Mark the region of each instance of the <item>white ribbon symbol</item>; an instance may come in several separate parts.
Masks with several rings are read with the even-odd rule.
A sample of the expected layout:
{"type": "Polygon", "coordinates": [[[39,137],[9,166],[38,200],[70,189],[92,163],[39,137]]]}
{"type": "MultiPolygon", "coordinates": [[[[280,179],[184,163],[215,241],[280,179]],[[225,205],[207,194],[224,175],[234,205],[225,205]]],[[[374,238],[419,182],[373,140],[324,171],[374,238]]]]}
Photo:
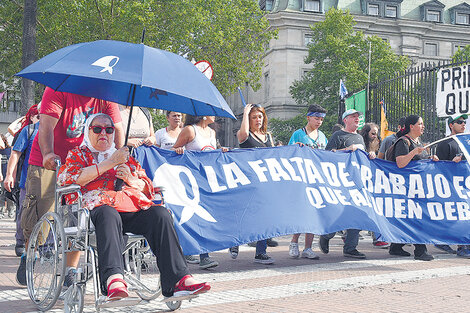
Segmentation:
{"type": "Polygon", "coordinates": [[[192,218],[194,214],[209,222],[217,222],[208,211],[199,205],[200,199],[199,187],[195,178],[190,170],[183,166],[178,166],[165,163],[156,170],[153,181],[154,186],[159,186],[164,188],[164,198],[166,203],[183,206],[183,208],[179,225],[183,224],[192,218]],[[194,198],[190,199],[187,194],[185,186],[180,178],[180,174],[184,174],[188,179],[194,196],[194,198]]]}

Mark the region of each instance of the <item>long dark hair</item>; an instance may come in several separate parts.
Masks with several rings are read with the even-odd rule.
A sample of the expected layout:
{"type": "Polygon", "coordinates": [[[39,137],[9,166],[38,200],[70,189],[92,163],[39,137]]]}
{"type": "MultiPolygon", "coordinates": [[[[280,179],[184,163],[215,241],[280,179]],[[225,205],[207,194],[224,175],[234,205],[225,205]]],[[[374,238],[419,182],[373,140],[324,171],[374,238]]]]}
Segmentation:
{"type": "Polygon", "coordinates": [[[366,151],[369,152],[370,148],[371,141],[369,136],[369,132],[370,132],[372,128],[376,127],[378,132],[377,134],[378,144],[380,146],[382,140],[381,139],[379,131],[379,127],[377,124],[373,123],[366,123],[360,131],[359,134],[363,137],[365,145],[366,151]]]}
{"type": "Polygon", "coordinates": [[[408,115],[410,116],[406,117],[404,124],[404,128],[402,129],[396,134],[397,138],[399,138],[409,133],[410,131],[410,126],[416,124],[421,117],[417,115],[408,115]]]}
{"type": "Polygon", "coordinates": [[[187,114],[185,120],[184,126],[194,125],[200,122],[200,121],[204,119],[204,116],[195,116],[187,114]]]}

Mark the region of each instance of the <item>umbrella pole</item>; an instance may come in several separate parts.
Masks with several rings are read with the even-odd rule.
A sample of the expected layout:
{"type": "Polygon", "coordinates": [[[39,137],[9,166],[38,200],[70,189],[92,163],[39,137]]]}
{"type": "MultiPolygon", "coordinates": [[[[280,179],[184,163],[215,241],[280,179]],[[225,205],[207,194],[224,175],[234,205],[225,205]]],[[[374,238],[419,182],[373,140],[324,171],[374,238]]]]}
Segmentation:
{"type": "MultiPolygon", "coordinates": [[[[135,83],[132,87],[132,91],[131,102],[129,117],[126,131],[125,135],[125,139],[124,146],[127,146],[131,122],[131,121],[133,110],[135,95],[136,87],[135,83]]],[[[123,183],[124,183],[122,179],[116,179],[115,186],[115,191],[120,191],[122,188],[123,183]]]]}

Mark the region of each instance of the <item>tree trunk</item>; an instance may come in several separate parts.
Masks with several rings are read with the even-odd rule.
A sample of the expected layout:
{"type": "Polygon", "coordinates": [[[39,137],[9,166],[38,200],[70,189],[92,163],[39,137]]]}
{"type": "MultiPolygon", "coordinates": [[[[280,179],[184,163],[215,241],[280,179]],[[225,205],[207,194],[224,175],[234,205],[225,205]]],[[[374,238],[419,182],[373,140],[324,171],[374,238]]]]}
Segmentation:
{"type": "MultiPolygon", "coordinates": [[[[22,69],[33,63],[36,59],[36,22],[37,4],[37,0],[24,0],[24,11],[22,51],[22,69]]],[[[22,78],[22,86],[21,90],[22,94],[21,100],[20,113],[23,116],[34,103],[35,89],[34,82],[28,79],[22,78]]]]}

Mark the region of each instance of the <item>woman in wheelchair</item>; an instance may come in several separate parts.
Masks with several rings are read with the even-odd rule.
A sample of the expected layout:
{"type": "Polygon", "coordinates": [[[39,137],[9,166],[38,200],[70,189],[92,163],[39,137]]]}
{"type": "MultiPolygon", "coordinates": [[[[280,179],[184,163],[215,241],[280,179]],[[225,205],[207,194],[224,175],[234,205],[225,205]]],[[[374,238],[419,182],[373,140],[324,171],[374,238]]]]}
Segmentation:
{"type": "Polygon", "coordinates": [[[130,232],[145,237],[157,259],[157,263],[160,273],[162,293],[166,297],[199,294],[210,290],[210,284],[197,282],[189,273],[170,214],[165,207],[153,205],[154,189],[151,182],[138,162],[130,156],[127,147],[116,150],[114,146],[114,126],[111,118],[105,114],[94,114],[87,119],[84,131],[84,139],[82,144],[69,151],[66,162],[59,170],[58,185],[79,184],[83,197],[82,203],[90,212],[91,219],[95,227],[98,256],[98,263],[101,288],[107,295],[107,300],[118,300],[128,296],[127,284],[123,279],[124,267],[122,253],[124,245],[123,233],[130,232]],[[114,185],[117,178],[123,179],[124,183],[121,191],[114,191],[114,185]]]}

